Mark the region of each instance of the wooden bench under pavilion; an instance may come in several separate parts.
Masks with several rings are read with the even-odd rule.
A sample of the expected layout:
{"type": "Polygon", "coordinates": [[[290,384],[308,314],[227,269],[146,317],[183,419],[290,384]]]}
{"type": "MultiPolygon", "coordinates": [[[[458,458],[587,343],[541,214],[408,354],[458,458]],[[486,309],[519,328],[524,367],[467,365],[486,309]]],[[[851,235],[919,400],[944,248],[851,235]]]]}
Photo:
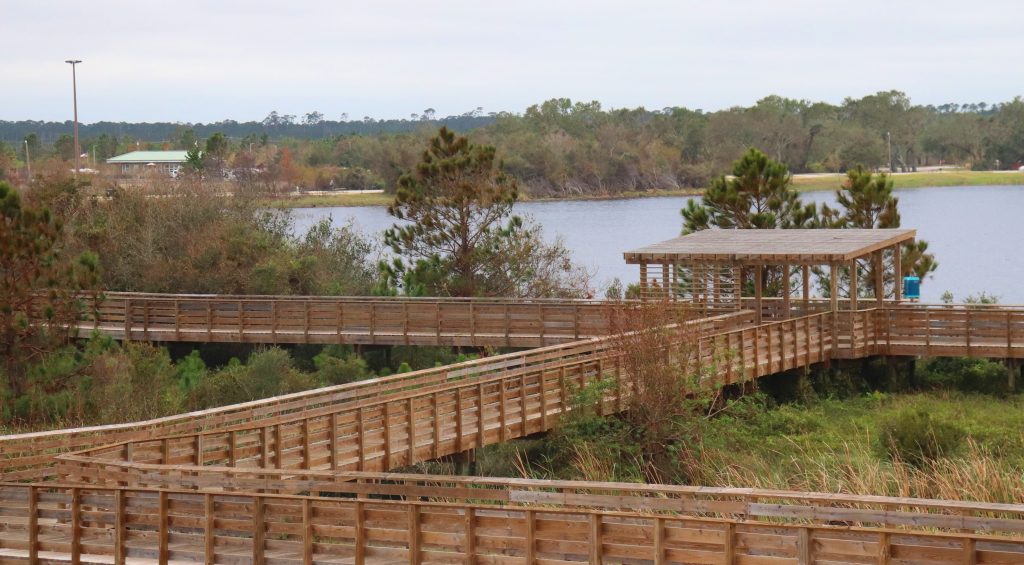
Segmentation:
{"type": "Polygon", "coordinates": [[[812,269],[817,267],[828,273],[830,282],[829,307],[833,312],[839,309],[839,279],[844,276],[848,279],[848,309],[855,310],[863,290],[871,289],[874,299],[881,304],[886,298],[886,280],[892,284],[892,299],[898,302],[902,299],[901,246],[915,239],[915,229],[710,229],[685,235],[624,253],[626,263],[640,265],[640,298],[650,300],[690,301],[705,311],[730,311],[748,307],[756,312],[760,321],[764,311],[765,288],[770,274],[774,274],[783,317],[788,317],[792,311],[793,279],[799,266],[802,305],[806,312],[811,306],[810,286],[812,269]],[[865,266],[874,279],[862,288],[858,288],[858,273],[865,266]],[[745,299],[751,293],[754,299],[749,305],[745,299]]]}

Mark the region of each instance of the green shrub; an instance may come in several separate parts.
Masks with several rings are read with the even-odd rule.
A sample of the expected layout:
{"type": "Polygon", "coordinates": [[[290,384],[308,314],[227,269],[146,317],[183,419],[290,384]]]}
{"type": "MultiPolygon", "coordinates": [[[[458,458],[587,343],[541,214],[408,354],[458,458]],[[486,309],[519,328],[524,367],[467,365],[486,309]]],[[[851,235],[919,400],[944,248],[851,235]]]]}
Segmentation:
{"type": "Polygon", "coordinates": [[[1005,395],[1007,391],[1007,369],[1001,362],[978,358],[955,357],[949,358],[930,358],[918,366],[917,377],[921,385],[930,388],[939,388],[999,395],[1005,395]]]}
{"type": "Polygon", "coordinates": [[[967,434],[963,428],[955,424],[933,418],[927,411],[903,411],[887,421],[880,427],[879,442],[886,455],[893,461],[902,461],[917,465],[943,457],[951,456],[960,450],[967,434]]]}

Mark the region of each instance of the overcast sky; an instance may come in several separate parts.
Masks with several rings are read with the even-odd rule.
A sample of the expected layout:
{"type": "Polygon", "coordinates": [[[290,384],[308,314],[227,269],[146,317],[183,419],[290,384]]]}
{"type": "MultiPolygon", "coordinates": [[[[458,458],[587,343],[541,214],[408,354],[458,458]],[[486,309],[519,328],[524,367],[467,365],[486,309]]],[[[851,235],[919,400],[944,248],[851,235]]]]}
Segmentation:
{"type": "Polygon", "coordinates": [[[272,110],[299,115],[316,109],[332,120],[346,112],[350,117],[400,118],[432,106],[441,117],[482,106],[485,111],[521,111],[530,105],[553,97],[600,101],[605,107],[686,107],[710,110],[749,104],[768,94],[833,102],[888,89],[904,90],[918,103],[1005,101],[1024,93],[1024,12],[1019,1],[908,1],[744,0],[637,2],[533,0],[481,1],[212,1],[0,0],[0,119],[62,120],[71,118],[71,71],[64,59],[80,58],[78,78],[81,121],[176,121],[259,120],[272,110]]]}

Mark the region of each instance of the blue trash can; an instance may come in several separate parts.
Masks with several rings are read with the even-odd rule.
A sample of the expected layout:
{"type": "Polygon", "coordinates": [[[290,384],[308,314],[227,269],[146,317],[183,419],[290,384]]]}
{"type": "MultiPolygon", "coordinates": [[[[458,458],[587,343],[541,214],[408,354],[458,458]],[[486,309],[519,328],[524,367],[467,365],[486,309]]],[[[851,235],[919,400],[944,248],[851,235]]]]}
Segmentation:
{"type": "Polygon", "coordinates": [[[903,279],[903,297],[907,299],[916,300],[920,300],[920,278],[916,276],[905,276],[903,279]]]}

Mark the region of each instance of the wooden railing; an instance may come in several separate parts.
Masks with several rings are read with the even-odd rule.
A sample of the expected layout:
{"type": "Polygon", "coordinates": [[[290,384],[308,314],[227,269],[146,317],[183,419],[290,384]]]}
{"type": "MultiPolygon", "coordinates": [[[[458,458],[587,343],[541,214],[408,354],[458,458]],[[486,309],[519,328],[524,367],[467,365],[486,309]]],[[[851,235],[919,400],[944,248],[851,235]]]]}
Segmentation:
{"type": "MultiPolygon", "coordinates": [[[[750,490],[422,476],[385,474],[388,470],[549,429],[573,404],[574,392],[600,377],[616,383],[598,405],[602,414],[621,410],[630,397],[630,376],[623,373],[614,337],[588,339],[449,366],[148,422],[0,438],[0,467],[6,480],[60,476],[68,484],[0,485],[0,562],[60,560],[124,563],[127,558],[161,561],[311,562],[344,559],[358,563],[402,560],[504,563],[610,562],[661,563],[1024,563],[1024,506],[750,490]],[[298,495],[307,493],[331,494],[329,498],[298,495]]],[[[841,357],[957,352],[974,355],[1014,356],[1024,348],[1024,310],[909,305],[842,312],[822,312],[756,325],[749,311],[689,323],[697,339],[691,353],[703,368],[703,387],[718,387],[841,357]]]]}
{"type": "MultiPolygon", "coordinates": [[[[580,366],[580,359],[596,359],[609,348],[609,338],[594,339],[501,355],[435,368],[304,392],[136,423],[23,434],[0,437],[0,472],[6,480],[37,479],[51,476],[54,456],[65,452],[82,450],[97,446],[161,437],[191,434],[205,430],[226,430],[234,427],[275,426],[281,421],[294,420],[296,414],[314,414],[316,410],[326,413],[338,406],[350,406],[388,395],[417,390],[423,393],[444,388],[447,383],[467,382],[476,377],[485,378],[517,371],[528,371],[532,367],[557,368],[559,362],[580,366]]],[[[703,334],[718,334],[731,328],[748,326],[754,320],[750,312],[739,312],[700,320],[693,322],[703,334]]],[[[498,385],[486,385],[488,394],[498,385]]]]}
{"type": "MultiPolygon", "coordinates": [[[[168,437],[105,443],[104,447],[61,458],[60,475],[78,481],[95,482],[128,480],[104,466],[110,461],[169,466],[183,465],[293,469],[329,469],[333,471],[384,471],[547,430],[571,408],[576,392],[601,377],[615,383],[598,406],[599,413],[620,412],[629,398],[631,377],[623,371],[614,340],[591,340],[575,347],[560,346],[509,356],[490,364],[491,370],[455,380],[425,381],[419,386],[350,399],[344,403],[308,409],[296,415],[263,420],[246,426],[168,437]]],[[[704,330],[691,353],[702,367],[714,368],[703,375],[705,387],[715,388],[825,360],[833,346],[825,313],[748,328],[704,330]]]]}
{"type": "Polygon", "coordinates": [[[218,296],[121,293],[104,293],[96,312],[79,325],[79,336],[86,337],[95,331],[119,339],[165,342],[219,342],[481,346],[535,347],[609,335],[613,310],[628,307],[628,303],[588,300],[365,297],[218,296]]]}
{"type": "Polygon", "coordinates": [[[897,529],[832,524],[827,516],[773,523],[754,520],[735,514],[723,518],[702,516],[699,511],[614,511],[587,505],[512,504],[497,506],[469,498],[384,500],[247,493],[203,492],[68,485],[28,485],[0,484],[0,558],[6,562],[68,561],[112,564],[187,562],[294,563],[351,562],[357,565],[369,563],[419,563],[442,562],[519,564],[552,563],[722,563],[726,564],[899,563],[1020,563],[1024,556],[1024,543],[1019,538],[931,528],[897,529]]]}

